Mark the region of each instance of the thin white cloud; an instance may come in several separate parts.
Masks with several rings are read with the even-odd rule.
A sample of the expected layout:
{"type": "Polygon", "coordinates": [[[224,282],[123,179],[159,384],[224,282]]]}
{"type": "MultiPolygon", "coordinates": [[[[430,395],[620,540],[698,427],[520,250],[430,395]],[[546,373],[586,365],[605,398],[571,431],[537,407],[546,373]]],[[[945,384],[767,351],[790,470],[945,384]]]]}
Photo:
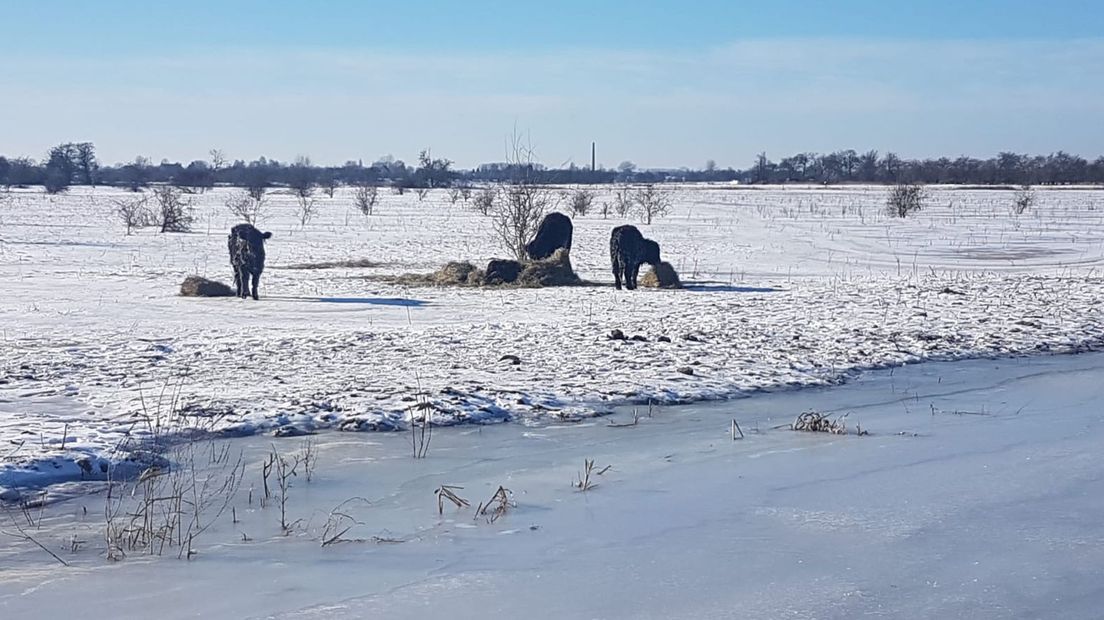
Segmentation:
{"type": "Polygon", "coordinates": [[[871,147],[929,156],[936,149],[985,154],[999,149],[1083,151],[1102,142],[1097,119],[1104,108],[1104,39],[1061,41],[952,41],[816,39],[741,40],[713,49],[661,51],[575,49],[535,53],[403,53],[339,49],[224,49],[145,57],[31,58],[0,66],[0,115],[21,120],[4,131],[7,143],[28,152],[46,149],[49,137],[94,132],[103,154],[119,160],[138,152],[178,158],[199,157],[214,143],[250,156],[263,153],[282,158],[307,151],[321,162],[386,152],[409,155],[428,143],[466,166],[499,157],[501,137],[516,121],[543,141],[542,154],[552,163],[579,156],[592,138],[601,140],[612,160],[632,158],[646,165],[694,164],[708,157],[741,166],[761,149],[871,147]],[[1052,135],[1058,117],[1086,126],[1078,135],[1052,135]],[[1033,115],[1041,121],[1033,127],[1022,122],[1033,115]],[[171,130],[153,123],[179,125],[171,130]]]}

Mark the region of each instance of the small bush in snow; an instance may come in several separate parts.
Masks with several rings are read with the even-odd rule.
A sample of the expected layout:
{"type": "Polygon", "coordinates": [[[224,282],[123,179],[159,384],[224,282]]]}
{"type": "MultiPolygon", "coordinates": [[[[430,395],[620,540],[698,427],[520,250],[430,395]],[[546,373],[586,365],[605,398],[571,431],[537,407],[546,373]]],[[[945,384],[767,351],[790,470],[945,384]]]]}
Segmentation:
{"type": "Polygon", "coordinates": [[[190,200],[185,198],[183,193],[179,188],[166,185],[157,187],[153,191],[153,195],[158,204],[158,209],[155,215],[161,232],[190,232],[194,218],[190,200]]]}
{"type": "Polygon", "coordinates": [[[1013,212],[1017,215],[1022,214],[1035,205],[1037,198],[1035,192],[1030,185],[1023,185],[1015,194],[1013,200],[1013,212]]]}
{"type": "Polygon", "coordinates": [[[622,187],[615,190],[613,194],[613,205],[614,211],[619,217],[623,218],[627,216],[634,204],[634,198],[632,190],[627,187],[622,187]]]}
{"type": "Polygon", "coordinates": [[[584,189],[579,189],[570,194],[569,201],[571,211],[573,216],[586,216],[590,210],[595,198],[594,192],[584,189]]]}
{"type": "Polygon", "coordinates": [[[378,200],[378,187],[371,184],[360,184],[354,190],[354,202],[357,208],[366,216],[372,215],[374,207],[378,200]]]}
{"type": "Polygon", "coordinates": [[[132,234],[133,229],[149,226],[153,218],[147,206],[147,197],[143,196],[139,198],[127,199],[117,199],[112,201],[115,206],[115,211],[126,227],[126,235],[132,234]]]}
{"type": "Polygon", "coordinates": [[[488,187],[479,191],[473,199],[473,205],[476,210],[483,215],[489,215],[494,207],[497,193],[495,187],[488,187]]]}
{"type": "Polygon", "coordinates": [[[241,219],[247,223],[257,225],[265,205],[265,200],[262,194],[262,198],[254,198],[249,192],[241,192],[233,194],[226,199],[225,204],[228,210],[236,217],[241,219]]]}
{"type": "Polygon", "coordinates": [[[664,216],[668,214],[671,206],[671,201],[666,191],[649,184],[638,190],[635,194],[633,198],[642,219],[646,225],[650,225],[655,218],[664,216]]]}
{"type": "Polygon", "coordinates": [[[501,200],[496,201],[491,212],[492,226],[496,235],[511,255],[519,261],[524,261],[527,257],[525,246],[533,237],[545,215],[555,207],[557,196],[549,189],[533,184],[522,183],[510,185],[504,185],[501,189],[502,195],[501,200]]]}
{"type": "Polygon", "coordinates": [[[891,217],[904,218],[921,210],[927,197],[927,191],[921,184],[903,183],[897,185],[891,190],[887,200],[887,211],[891,217]]]}

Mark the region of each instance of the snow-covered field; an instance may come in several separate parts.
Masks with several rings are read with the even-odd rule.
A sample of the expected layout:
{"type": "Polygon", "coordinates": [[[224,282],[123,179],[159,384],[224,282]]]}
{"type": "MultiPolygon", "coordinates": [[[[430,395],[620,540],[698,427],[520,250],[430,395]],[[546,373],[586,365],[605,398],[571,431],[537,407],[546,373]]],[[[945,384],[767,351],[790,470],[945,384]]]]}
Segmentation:
{"type": "Polygon", "coordinates": [[[731,397],[784,388],[837,384],[863,370],[922,361],[1091,350],[1104,342],[1101,310],[1104,250],[1104,191],[1068,189],[1038,191],[1039,204],[1020,216],[1011,214],[1012,192],[936,188],[925,211],[903,222],[884,214],[885,188],[685,188],[675,189],[673,214],[643,229],[692,286],[682,291],[614,291],[608,265],[608,230],[625,221],[593,214],[576,219],[572,263],[595,286],[538,290],[410,287],[384,283],[378,276],[431,271],[450,260],[504,256],[485,217],[435,191],[422,203],[413,194],[384,196],[371,217],[358,214],[347,191],[318,199],[319,216],[301,228],[291,195],[275,193],[261,228],[272,231],[261,301],[177,297],[181,279],[193,273],[230,281],[224,236],[234,221],[224,205],[229,189],[195,196],[197,224],[192,234],[158,234],[148,228],[128,237],[112,210],[120,192],[99,188],[50,197],[28,190],[0,196],[0,459],[0,490],[101,476],[101,459],[123,458],[117,447],[150,434],[181,410],[226,434],[243,435],[280,428],[358,431],[402,429],[419,393],[428,395],[436,425],[514,420],[533,425],[590,418],[623,403],[670,403],[731,397]],[[375,267],[294,270],[291,266],[368,258],[375,267]],[[608,340],[612,329],[645,336],[646,343],[608,340]],[[499,361],[506,354],[520,357],[519,365],[499,361]]]}

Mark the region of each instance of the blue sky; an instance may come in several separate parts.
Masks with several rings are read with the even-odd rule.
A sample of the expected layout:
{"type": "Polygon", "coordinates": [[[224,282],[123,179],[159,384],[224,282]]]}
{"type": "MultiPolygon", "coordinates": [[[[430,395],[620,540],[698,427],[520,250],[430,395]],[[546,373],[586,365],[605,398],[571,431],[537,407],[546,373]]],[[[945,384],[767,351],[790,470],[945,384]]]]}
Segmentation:
{"type": "Polygon", "coordinates": [[[1005,1],[640,2],[614,1],[509,2],[192,1],[181,3],[0,0],[0,153],[39,157],[56,141],[92,140],[107,163],[143,156],[176,160],[202,158],[216,146],[233,158],[309,156],[321,163],[392,155],[410,161],[424,146],[465,166],[502,159],[504,137],[515,125],[529,134],[540,158],[549,165],[587,161],[591,139],[599,144],[599,161],[610,166],[628,158],[643,166],[700,166],[709,158],[724,166],[746,167],[759,150],[776,157],[794,152],[873,148],[913,156],[991,155],[1002,149],[1047,153],[1061,149],[1095,157],[1104,150],[1104,36],[1104,3],[1085,0],[1005,1]]]}

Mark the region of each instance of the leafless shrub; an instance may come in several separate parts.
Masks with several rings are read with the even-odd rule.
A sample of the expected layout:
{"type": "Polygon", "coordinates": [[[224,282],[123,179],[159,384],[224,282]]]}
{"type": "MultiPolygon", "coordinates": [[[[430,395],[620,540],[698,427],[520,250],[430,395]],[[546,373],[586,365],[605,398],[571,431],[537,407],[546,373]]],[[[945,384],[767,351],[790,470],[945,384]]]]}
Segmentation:
{"type": "Polygon", "coordinates": [[[887,211],[891,217],[905,218],[921,210],[924,202],[927,198],[927,191],[922,185],[913,183],[902,183],[897,185],[891,190],[887,200],[887,211]]]}
{"type": "Polygon", "coordinates": [[[584,470],[578,476],[577,480],[571,484],[580,491],[588,491],[598,485],[591,478],[602,475],[613,467],[609,465],[595,472],[595,461],[592,459],[584,459],[584,470]]]}
{"type": "Polygon", "coordinates": [[[233,452],[230,444],[204,439],[194,439],[174,447],[167,458],[161,458],[145,469],[133,484],[109,480],[105,508],[105,535],[108,559],[121,560],[130,553],[159,556],[172,549],[176,549],[178,558],[189,558],[195,554],[194,541],[225,514],[239,487],[244,473],[243,454],[233,452]]]}
{"type": "Polygon", "coordinates": [[[613,209],[618,217],[625,218],[632,209],[635,202],[633,191],[629,187],[622,186],[614,190],[612,198],[612,203],[613,209]]]}
{"type": "Polygon", "coordinates": [[[262,194],[261,198],[256,198],[248,192],[238,192],[230,195],[225,201],[225,205],[232,215],[243,220],[252,225],[256,225],[258,222],[266,205],[266,201],[262,194]]]}
{"type": "Polygon", "coordinates": [[[335,174],[327,173],[321,179],[319,183],[323,190],[329,198],[333,198],[337,188],[339,186],[339,182],[335,174]]]}
{"type": "Polygon", "coordinates": [[[494,208],[497,196],[497,190],[493,187],[486,187],[479,191],[475,196],[472,202],[475,209],[481,214],[485,216],[489,215],[494,208]]]}
{"type": "MultiPolygon", "coordinates": [[[[303,458],[301,454],[281,455],[274,444],[268,459],[267,472],[275,474],[277,494],[275,498],[280,511],[280,528],[285,535],[289,534],[298,522],[289,522],[287,516],[287,508],[292,479],[298,475],[298,467],[303,464],[303,458]]],[[[266,475],[265,485],[266,489],[266,496],[269,492],[266,475]]]]}
{"type": "Polygon", "coordinates": [[[303,442],[300,454],[302,458],[306,482],[308,483],[312,482],[313,476],[317,463],[317,455],[314,449],[314,443],[310,438],[306,438],[303,442]]]}
{"type": "Polygon", "coordinates": [[[508,251],[519,261],[524,261],[527,257],[525,246],[535,233],[545,215],[555,207],[556,198],[552,191],[544,187],[528,184],[504,185],[501,189],[501,199],[497,202],[491,214],[493,230],[508,251]]]}
{"type": "Polygon", "coordinates": [[[378,199],[378,186],[371,184],[365,183],[356,185],[353,193],[355,206],[366,216],[371,216],[378,199]]]}
{"type": "Polygon", "coordinates": [[[444,503],[446,500],[454,504],[458,509],[470,506],[470,503],[465,499],[458,496],[455,491],[464,489],[458,486],[443,485],[433,492],[437,496],[439,516],[443,514],[444,503]]]}
{"type": "Polygon", "coordinates": [[[1021,215],[1036,204],[1037,198],[1035,191],[1030,185],[1023,185],[1015,193],[1013,199],[1013,205],[1012,209],[1014,214],[1021,215]]]}
{"type": "Polygon", "coordinates": [[[316,202],[311,196],[296,195],[298,207],[297,213],[302,229],[313,219],[316,214],[316,202]]]}
{"type": "Polygon", "coordinates": [[[669,213],[671,205],[671,199],[666,191],[650,184],[636,191],[633,196],[633,200],[645,224],[650,225],[654,218],[665,216],[669,213]]]}
{"type": "Polygon", "coordinates": [[[513,492],[500,485],[494,495],[485,503],[480,503],[476,510],[476,519],[480,516],[487,517],[487,523],[493,523],[506,514],[509,510],[517,505],[511,500],[513,492]]]}
{"type": "Polygon", "coordinates": [[[157,223],[162,233],[171,232],[190,232],[194,217],[190,199],[185,198],[180,189],[172,186],[165,185],[154,188],[153,195],[158,204],[158,210],[156,214],[157,223]]]}
{"type": "Polygon", "coordinates": [[[426,457],[432,436],[432,423],[431,414],[434,407],[419,386],[415,404],[410,409],[409,415],[413,457],[419,459],[426,457]]]}
{"type": "Polygon", "coordinates": [[[451,204],[454,204],[460,201],[467,202],[471,199],[472,191],[471,186],[466,182],[460,181],[448,188],[448,196],[451,204]]]}
{"type": "Polygon", "coordinates": [[[153,219],[153,215],[148,208],[148,199],[145,195],[140,197],[117,199],[112,201],[115,206],[115,211],[126,227],[126,234],[129,236],[134,229],[149,226],[153,219]]]}
{"type": "Polygon", "coordinates": [[[595,192],[585,189],[578,189],[570,194],[569,201],[571,211],[573,216],[586,216],[592,207],[595,196],[595,192]]]}
{"type": "Polygon", "coordinates": [[[430,192],[430,188],[424,187],[415,188],[416,195],[419,202],[423,202],[430,192]]]}

